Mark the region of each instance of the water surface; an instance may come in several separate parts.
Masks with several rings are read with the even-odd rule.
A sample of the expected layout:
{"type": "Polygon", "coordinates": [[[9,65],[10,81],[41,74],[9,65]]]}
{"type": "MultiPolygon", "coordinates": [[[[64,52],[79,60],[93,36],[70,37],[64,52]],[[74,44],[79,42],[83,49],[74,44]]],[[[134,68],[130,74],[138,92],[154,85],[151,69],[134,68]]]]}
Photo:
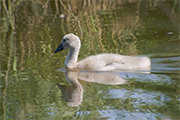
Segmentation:
{"type": "Polygon", "coordinates": [[[88,1],[74,0],[25,1],[18,0],[11,2],[0,1],[0,90],[0,119],[7,120],[17,119],[36,120],[55,120],[59,119],[68,120],[103,120],[157,120],[161,119],[174,120],[180,119],[180,86],[179,82],[180,78],[180,38],[178,17],[179,15],[178,0],[140,0],[128,0],[124,1],[120,0],[114,0],[108,1],[104,0],[96,1],[88,1]],[[73,33],[79,36],[82,42],[79,58],[80,60],[90,55],[102,53],[114,53],[126,55],[131,55],[146,56],[150,57],[152,64],[150,71],[122,71],[120,70],[108,72],[78,71],[71,72],[58,70],[64,66],[64,62],[68,51],[63,51],[54,55],[54,51],[60,43],[63,36],[68,33],[73,33]],[[73,77],[69,80],[68,75],[73,77]]]}

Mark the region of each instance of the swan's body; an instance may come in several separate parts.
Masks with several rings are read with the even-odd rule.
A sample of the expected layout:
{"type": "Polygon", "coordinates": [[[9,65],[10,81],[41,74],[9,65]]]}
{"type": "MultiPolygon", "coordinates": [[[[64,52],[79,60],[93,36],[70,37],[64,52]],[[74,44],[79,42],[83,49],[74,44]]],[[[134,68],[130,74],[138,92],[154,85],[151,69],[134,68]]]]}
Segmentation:
{"type": "Polygon", "coordinates": [[[80,40],[76,35],[72,34],[68,34],[64,36],[62,41],[60,45],[56,50],[55,53],[64,49],[68,49],[70,50],[66,58],[65,63],[65,67],[69,69],[76,69],[95,70],[110,70],[125,69],[132,70],[137,69],[141,69],[145,68],[150,67],[150,59],[147,57],[140,57],[130,56],[126,56],[115,54],[101,54],[90,56],[84,59],[79,62],[77,62],[79,52],[81,44],[80,40]]]}

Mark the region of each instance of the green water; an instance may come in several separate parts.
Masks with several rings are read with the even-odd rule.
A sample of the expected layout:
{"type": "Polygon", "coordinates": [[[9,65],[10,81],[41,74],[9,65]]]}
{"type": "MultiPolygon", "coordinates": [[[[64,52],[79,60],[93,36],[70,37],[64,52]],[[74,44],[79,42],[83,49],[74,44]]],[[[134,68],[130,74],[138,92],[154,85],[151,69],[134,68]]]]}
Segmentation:
{"type": "Polygon", "coordinates": [[[67,0],[27,1],[20,0],[8,1],[3,1],[0,1],[0,119],[5,120],[101,120],[176,120],[180,119],[180,52],[179,11],[179,0],[96,0],[86,1],[76,0],[67,0]],[[91,55],[102,53],[114,53],[126,55],[131,55],[146,56],[150,57],[152,64],[150,72],[131,71],[93,72],[83,71],[79,72],[63,71],[58,69],[64,67],[64,62],[68,51],[63,51],[54,55],[55,50],[58,46],[63,36],[68,33],[74,33],[81,39],[82,45],[79,56],[79,60],[91,55]],[[115,84],[112,84],[110,80],[115,78],[115,84]],[[73,75],[73,79],[69,78],[73,75]],[[74,96],[75,100],[71,100],[74,96]]]}

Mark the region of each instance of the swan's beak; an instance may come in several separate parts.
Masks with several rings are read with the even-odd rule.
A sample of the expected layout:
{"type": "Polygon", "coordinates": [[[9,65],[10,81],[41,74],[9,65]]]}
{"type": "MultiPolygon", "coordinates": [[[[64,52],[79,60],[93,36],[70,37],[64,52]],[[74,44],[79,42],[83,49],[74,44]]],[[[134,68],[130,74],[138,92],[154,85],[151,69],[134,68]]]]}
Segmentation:
{"type": "Polygon", "coordinates": [[[56,53],[64,49],[63,45],[61,43],[59,46],[55,51],[55,53],[56,53]]]}

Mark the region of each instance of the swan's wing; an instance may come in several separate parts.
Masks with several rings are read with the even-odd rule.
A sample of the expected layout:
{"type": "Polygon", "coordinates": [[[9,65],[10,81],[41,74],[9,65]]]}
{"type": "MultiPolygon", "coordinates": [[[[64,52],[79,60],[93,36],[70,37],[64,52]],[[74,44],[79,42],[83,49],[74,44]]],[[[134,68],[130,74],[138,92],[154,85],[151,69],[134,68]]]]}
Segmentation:
{"type": "Polygon", "coordinates": [[[103,70],[112,70],[117,67],[115,66],[118,64],[122,65],[126,62],[124,58],[123,57],[123,56],[115,54],[100,54],[98,55],[90,56],[84,59],[79,62],[78,61],[77,68],[88,69],[103,70]]]}
{"type": "Polygon", "coordinates": [[[103,67],[98,69],[98,70],[102,71],[113,70],[118,68],[120,66],[118,65],[123,65],[125,63],[123,62],[117,62],[119,63],[115,62],[111,62],[107,64],[103,67]]]}
{"type": "Polygon", "coordinates": [[[106,62],[105,66],[99,69],[100,70],[106,71],[107,70],[113,70],[118,68],[118,66],[120,66],[124,65],[126,61],[125,60],[122,56],[118,55],[109,55],[109,58],[107,54],[108,59],[107,57],[106,59],[105,63],[106,62]]]}
{"type": "Polygon", "coordinates": [[[123,56],[122,55],[112,54],[106,54],[100,59],[104,59],[106,61],[106,65],[111,65],[115,63],[118,64],[124,64],[126,62],[123,56]]]}
{"type": "Polygon", "coordinates": [[[111,57],[107,59],[106,62],[105,67],[112,67],[118,64],[122,64],[120,65],[125,64],[126,61],[125,60],[123,57],[111,57]]]}
{"type": "Polygon", "coordinates": [[[124,58],[123,60],[119,61],[117,61],[115,60],[107,63],[106,66],[118,64],[124,64],[125,62],[124,58]]]}

